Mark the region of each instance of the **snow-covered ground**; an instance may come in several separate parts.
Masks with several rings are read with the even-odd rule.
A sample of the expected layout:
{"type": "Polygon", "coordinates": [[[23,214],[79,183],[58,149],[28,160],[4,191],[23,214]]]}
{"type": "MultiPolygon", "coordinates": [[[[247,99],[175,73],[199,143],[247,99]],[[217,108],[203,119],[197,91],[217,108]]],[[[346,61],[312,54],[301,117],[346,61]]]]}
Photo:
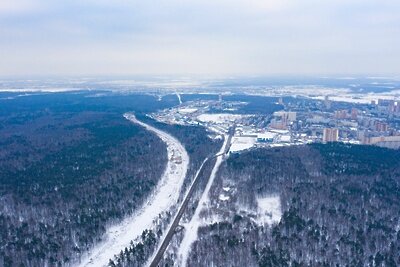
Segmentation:
{"type": "Polygon", "coordinates": [[[90,89],[76,88],[65,88],[59,87],[61,88],[51,87],[45,87],[43,88],[0,88],[0,92],[20,93],[24,92],[35,93],[43,93],[41,92],[52,93],[71,92],[76,91],[89,90],[90,92],[90,89]]]}
{"type": "Polygon", "coordinates": [[[267,196],[267,197],[260,198],[262,197],[257,198],[258,210],[258,222],[261,224],[266,224],[271,225],[275,223],[279,223],[280,220],[282,216],[281,206],[280,201],[280,197],[278,196],[267,196]]]}
{"type": "Polygon", "coordinates": [[[230,197],[224,194],[220,194],[219,196],[219,200],[222,201],[226,201],[230,199],[230,197]]]}
{"type": "Polygon", "coordinates": [[[251,148],[255,145],[256,141],[256,138],[254,137],[246,137],[236,136],[232,138],[232,144],[229,151],[235,153],[233,152],[237,152],[251,148]]]}
{"type": "Polygon", "coordinates": [[[178,201],[179,193],[187,172],[189,161],[189,157],[184,147],[178,140],[167,133],[139,121],[131,114],[125,114],[124,117],[134,123],[138,124],[155,133],[166,143],[167,147],[169,161],[163,175],[156,188],[142,208],[135,214],[127,218],[120,223],[113,226],[108,229],[105,235],[105,241],[98,244],[88,253],[78,266],[85,267],[91,266],[98,267],[107,265],[110,258],[112,258],[122,250],[130,245],[130,241],[139,237],[145,229],[153,229],[154,223],[157,219],[158,215],[169,210],[171,206],[175,205],[178,201]],[[172,159],[173,155],[176,158],[181,156],[182,163],[177,162],[172,159]]]}
{"type": "MultiPolygon", "coordinates": [[[[370,93],[362,95],[358,94],[345,94],[341,95],[329,96],[329,100],[334,101],[340,102],[344,102],[360,104],[370,104],[372,100],[373,101],[378,101],[378,99],[393,100],[394,100],[398,99],[400,94],[398,89],[397,91],[393,91],[389,94],[390,93],[370,93]]],[[[319,100],[324,100],[324,96],[317,96],[313,97],[310,98],[314,99],[319,100]]]]}
{"type": "Polygon", "coordinates": [[[281,204],[279,195],[268,195],[270,196],[258,197],[256,198],[257,202],[257,209],[251,208],[250,207],[238,204],[237,207],[238,214],[243,215],[241,216],[246,216],[252,220],[259,225],[272,225],[280,222],[282,215],[281,204]]]}
{"type": "Polygon", "coordinates": [[[179,112],[183,114],[188,114],[196,112],[198,109],[196,108],[182,108],[178,109],[179,112]]]}
{"type": "Polygon", "coordinates": [[[199,115],[197,119],[202,122],[209,122],[218,124],[219,123],[231,123],[243,117],[242,115],[236,114],[226,114],[222,113],[220,114],[203,114],[199,115]]]}
{"type": "Polygon", "coordinates": [[[314,99],[319,100],[324,100],[326,96],[332,101],[353,103],[364,104],[369,104],[373,101],[380,99],[392,100],[399,99],[400,95],[400,89],[393,87],[393,89],[389,91],[385,92],[381,92],[373,93],[375,92],[363,93],[357,93],[353,92],[349,89],[331,88],[309,88],[311,91],[306,88],[303,88],[291,91],[287,89],[286,94],[296,94],[304,96],[314,99]]]}
{"type": "Polygon", "coordinates": [[[275,96],[301,96],[319,100],[324,100],[327,95],[331,101],[345,102],[352,103],[369,104],[372,100],[376,101],[379,99],[399,99],[400,95],[400,88],[393,86],[392,90],[385,92],[378,92],[360,93],[354,92],[349,88],[342,88],[338,87],[336,88],[319,86],[317,85],[300,85],[296,86],[286,86],[274,88],[268,88],[261,93],[256,92],[252,92],[252,94],[258,95],[275,96]]]}
{"type": "MultiPolygon", "coordinates": [[[[185,224],[185,232],[184,237],[182,241],[178,250],[178,266],[185,267],[191,248],[192,244],[196,241],[197,237],[197,233],[200,226],[205,223],[200,219],[200,213],[203,208],[207,208],[210,204],[209,199],[209,192],[215,178],[218,170],[223,160],[223,155],[218,156],[215,164],[213,168],[205,189],[199,201],[198,205],[192,218],[189,223],[185,224]]],[[[226,137],[223,145],[221,149],[217,154],[223,154],[224,151],[227,144],[228,138],[226,137]]]]}

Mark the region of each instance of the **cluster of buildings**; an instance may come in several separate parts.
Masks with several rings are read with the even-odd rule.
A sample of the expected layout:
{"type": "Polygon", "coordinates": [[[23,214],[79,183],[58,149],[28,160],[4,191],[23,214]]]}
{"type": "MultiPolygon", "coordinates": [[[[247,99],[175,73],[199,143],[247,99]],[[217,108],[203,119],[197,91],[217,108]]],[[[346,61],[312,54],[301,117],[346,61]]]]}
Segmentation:
{"type": "Polygon", "coordinates": [[[375,145],[392,148],[400,148],[400,101],[388,100],[381,100],[368,104],[360,104],[336,102],[332,102],[327,97],[323,101],[307,99],[285,103],[280,98],[279,103],[284,106],[284,110],[276,112],[271,115],[263,114],[245,115],[234,112],[245,103],[219,100],[202,100],[187,102],[176,107],[152,114],[153,118],[169,124],[194,125],[204,126],[214,134],[214,138],[220,138],[222,134],[227,134],[232,125],[236,126],[232,141],[231,152],[235,152],[255,147],[270,147],[296,145],[318,142],[343,142],[357,144],[375,145]]]}
{"type": "MultiPolygon", "coordinates": [[[[271,121],[270,126],[273,128],[278,129],[282,129],[286,130],[291,123],[295,122],[297,117],[297,112],[285,111],[274,112],[274,117],[271,121]]],[[[280,102],[282,102],[283,103],[281,99],[280,102]]]]}
{"type": "Polygon", "coordinates": [[[375,145],[392,148],[400,148],[400,101],[390,100],[384,100],[374,101],[370,104],[338,103],[330,103],[325,97],[325,101],[320,105],[313,103],[287,103],[284,107],[292,111],[297,111],[297,121],[290,125],[292,133],[302,135],[314,142],[345,142],[358,144],[375,145]]]}
{"type": "Polygon", "coordinates": [[[372,105],[377,107],[379,111],[390,114],[399,115],[400,115],[400,100],[395,100],[379,99],[377,103],[374,101],[371,102],[372,105]]]}

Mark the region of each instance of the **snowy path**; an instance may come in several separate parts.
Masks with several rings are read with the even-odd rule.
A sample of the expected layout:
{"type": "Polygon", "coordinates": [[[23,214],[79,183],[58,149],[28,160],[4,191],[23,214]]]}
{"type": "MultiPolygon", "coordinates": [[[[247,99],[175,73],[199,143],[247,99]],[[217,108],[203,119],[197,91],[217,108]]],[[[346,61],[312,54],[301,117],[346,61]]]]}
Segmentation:
{"type": "Polygon", "coordinates": [[[153,228],[153,221],[155,221],[160,213],[168,211],[171,206],[177,203],[180,190],[187,172],[189,163],[189,157],[184,147],[178,140],[167,133],[153,127],[137,120],[133,114],[124,114],[125,118],[157,134],[167,145],[168,161],[165,171],[155,190],[141,209],[135,214],[127,218],[120,223],[109,228],[106,232],[105,237],[105,241],[95,246],[81,262],[78,266],[83,267],[96,266],[94,267],[106,266],[111,258],[122,250],[130,245],[130,241],[135,239],[141,235],[144,230],[153,228]]]}
{"type": "Polygon", "coordinates": [[[180,106],[182,103],[181,97],[179,93],[176,93],[180,106]]]}
{"type": "Polygon", "coordinates": [[[197,206],[194,214],[192,218],[189,223],[185,227],[185,232],[184,237],[180,245],[178,252],[178,266],[185,267],[191,249],[191,245],[196,241],[198,229],[202,225],[202,221],[200,219],[200,213],[203,208],[206,208],[209,202],[209,192],[215,178],[218,170],[223,160],[225,153],[224,153],[230,139],[225,137],[224,143],[220,151],[218,152],[216,162],[213,168],[209,179],[197,206]]]}

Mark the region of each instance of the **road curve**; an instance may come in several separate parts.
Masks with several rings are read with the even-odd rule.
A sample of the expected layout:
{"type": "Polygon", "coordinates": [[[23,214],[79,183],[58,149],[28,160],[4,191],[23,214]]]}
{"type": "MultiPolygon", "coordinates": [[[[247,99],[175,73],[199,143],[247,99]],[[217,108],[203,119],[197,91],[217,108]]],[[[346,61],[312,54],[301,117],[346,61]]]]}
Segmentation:
{"type": "Polygon", "coordinates": [[[152,229],[154,225],[153,221],[157,220],[158,215],[169,210],[171,206],[177,203],[180,191],[187,173],[189,162],[189,157],[183,145],[175,138],[167,133],[140,121],[132,114],[127,113],[123,116],[132,122],[137,124],[158,135],[167,145],[168,159],[169,159],[163,175],[152,194],[138,212],[127,218],[120,223],[108,228],[105,235],[105,241],[98,244],[90,251],[86,255],[77,266],[84,267],[93,267],[106,266],[111,258],[122,250],[130,245],[130,241],[135,239],[140,236],[145,229],[152,229]]]}

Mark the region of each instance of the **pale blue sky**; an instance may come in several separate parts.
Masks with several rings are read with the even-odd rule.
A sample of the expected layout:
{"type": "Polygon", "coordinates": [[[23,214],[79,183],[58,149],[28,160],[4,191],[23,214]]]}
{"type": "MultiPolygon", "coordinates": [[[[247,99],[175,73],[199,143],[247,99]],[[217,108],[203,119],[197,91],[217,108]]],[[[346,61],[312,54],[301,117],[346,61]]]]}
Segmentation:
{"type": "Polygon", "coordinates": [[[313,75],[352,74],[400,74],[400,0],[394,0],[195,0],[147,1],[127,0],[0,0],[0,76],[15,75],[106,75],[156,74],[266,75],[283,74],[309,74],[313,75]]]}

